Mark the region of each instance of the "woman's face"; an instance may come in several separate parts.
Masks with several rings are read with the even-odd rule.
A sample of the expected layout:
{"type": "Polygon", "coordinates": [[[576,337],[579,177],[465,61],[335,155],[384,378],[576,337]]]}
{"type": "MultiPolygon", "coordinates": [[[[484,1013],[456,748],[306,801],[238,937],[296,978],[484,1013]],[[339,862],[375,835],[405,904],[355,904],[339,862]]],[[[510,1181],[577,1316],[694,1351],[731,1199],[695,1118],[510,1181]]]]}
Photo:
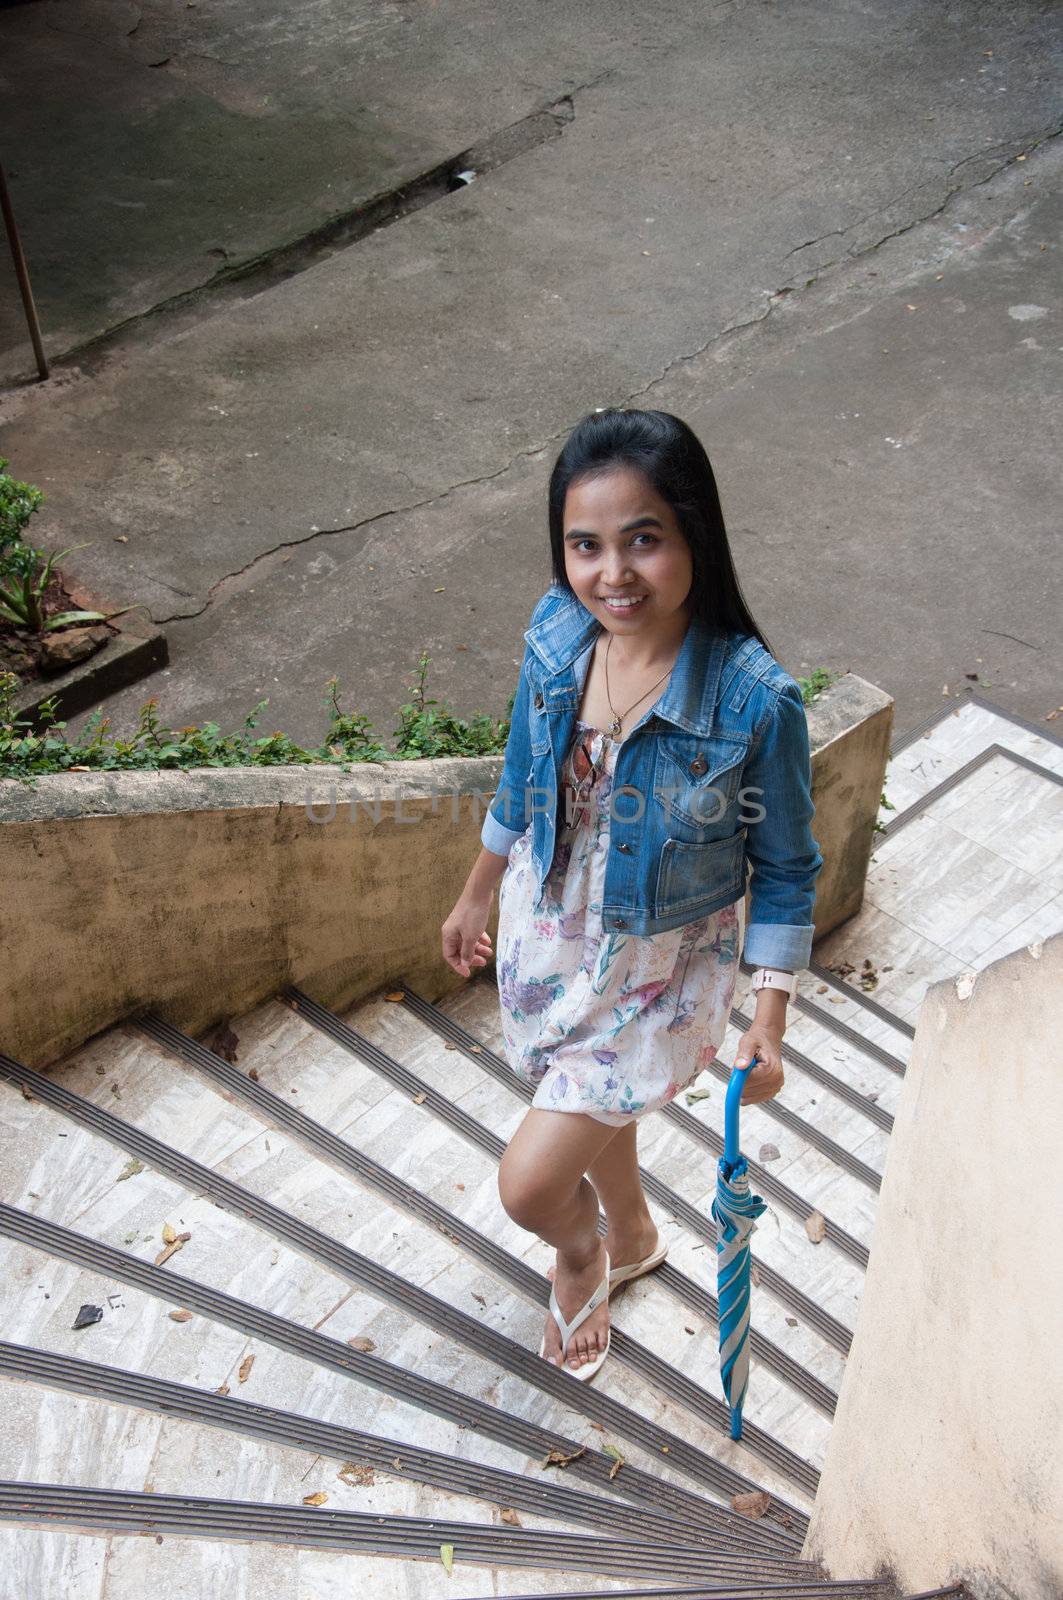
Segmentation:
{"type": "Polygon", "coordinates": [[[655,492],[641,474],[627,467],[618,467],[570,486],[566,496],[563,524],[566,575],[578,599],[609,631],[633,636],[657,631],[681,609],[689,615],[685,604],[694,578],[691,551],[669,504],[655,492]],[[638,599],[633,607],[609,605],[608,597],[638,599]]]}

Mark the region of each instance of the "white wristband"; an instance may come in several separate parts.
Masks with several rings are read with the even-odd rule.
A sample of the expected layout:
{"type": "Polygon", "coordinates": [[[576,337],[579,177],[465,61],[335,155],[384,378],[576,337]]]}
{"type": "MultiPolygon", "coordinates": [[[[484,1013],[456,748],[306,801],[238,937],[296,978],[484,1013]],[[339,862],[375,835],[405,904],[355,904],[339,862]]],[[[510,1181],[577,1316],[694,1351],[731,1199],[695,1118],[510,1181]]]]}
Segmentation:
{"type": "Polygon", "coordinates": [[[761,967],[754,971],[751,981],[751,991],[756,992],[764,988],[780,989],[786,992],[791,1002],[795,998],[797,989],[796,973],[761,967]]]}

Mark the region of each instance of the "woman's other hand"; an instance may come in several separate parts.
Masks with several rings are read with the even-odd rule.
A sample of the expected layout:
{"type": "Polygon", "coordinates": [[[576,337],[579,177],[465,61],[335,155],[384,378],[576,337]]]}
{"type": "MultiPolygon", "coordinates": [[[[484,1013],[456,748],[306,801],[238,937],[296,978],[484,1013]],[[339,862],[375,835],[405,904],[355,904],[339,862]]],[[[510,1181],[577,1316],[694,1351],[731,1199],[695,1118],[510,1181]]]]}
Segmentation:
{"type": "Polygon", "coordinates": [[[755,1021],[740,1040],[734,1066],[745,1067],[755,1054],[757,1063],[746,1079],[741,1099],[741,1105],[755,1104],[774,1097],[785,1082],[781,1056],[782,1030],[755,1021]]]}
{"type": "Polygon", "coordinates": [[[491,903],[491,894],[486,896],[462,897],[442,926],[442,951],[444,960],[462,977],[469,977],[473,967],[483,967],[492,956],[492,941],[486,929],[491,903]]]}

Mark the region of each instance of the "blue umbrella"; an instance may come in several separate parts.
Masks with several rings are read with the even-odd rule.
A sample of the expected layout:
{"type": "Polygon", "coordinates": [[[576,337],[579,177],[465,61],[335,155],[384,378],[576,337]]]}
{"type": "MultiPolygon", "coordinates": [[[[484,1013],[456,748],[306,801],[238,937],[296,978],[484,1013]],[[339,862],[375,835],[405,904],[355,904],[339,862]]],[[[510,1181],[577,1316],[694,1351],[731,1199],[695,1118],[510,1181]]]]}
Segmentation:
{"type": "Polygon", "coordinates": [[[748,1354],[750,1286],[750,1239],[757,1218],[767,1209],[763,1198],[750,1192],[747,1163],[739,1148],[739,1108],[746,1078],[759,1059],[754,1055],[747,1067],[732,1070],[726,1093],[724,1152],[718,1162],[716,1195],[711,1208],[717,1227],[717,1258],[721,1379],[724,1394],[731,1411],[731,1438],[741,1440],[743,1404],[748,1382],[749,1360],[748,1354]]]}

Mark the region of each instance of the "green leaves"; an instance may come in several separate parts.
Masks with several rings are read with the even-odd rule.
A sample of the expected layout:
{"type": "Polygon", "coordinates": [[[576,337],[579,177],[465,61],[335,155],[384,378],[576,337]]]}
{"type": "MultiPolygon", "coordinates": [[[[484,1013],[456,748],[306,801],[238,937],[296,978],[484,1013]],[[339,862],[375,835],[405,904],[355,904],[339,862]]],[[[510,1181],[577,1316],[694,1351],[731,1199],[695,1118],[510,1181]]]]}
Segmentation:
{"type": "MultiPolygon", "coordinates": [[[[0,777],[15,778],[32,787],[38,774],[72,770],[152,770],[203,767],[239,767],[308,764],[337,766],[350,770],[353,764],[456,755],[499,754],[505,750],[507,725],[479,713],[465,722],[425,697],[422,669],[419,701],[401,709],[398,749],[390,750],[372,733],[373,726],[364,715],[347,715],[338,703],[336,678],[328,680],[325,704],[331,716],[322,745],[304,749],[280,729],[256,738],[250,736],[269,698],[261,700],[246,717],[242,729],[224,735],[215,721],[176,729],[162,726],[155,697],[142,705],[135,734],[122,740],[106,733],[110,722],[98,707],[75,740],[67,740],[64,721],[57,718],[58,696],[49,697],[38,709],[37,723],[14,717],[14,698],[19,685],[15,674],[0,672],[0,777]]],[[[94,613],[67,613],[67,621],[75,616],[96,618],[94,613]]],[[[0,615],[4,614],[5,591],[0,587],[0,615]]]]}

